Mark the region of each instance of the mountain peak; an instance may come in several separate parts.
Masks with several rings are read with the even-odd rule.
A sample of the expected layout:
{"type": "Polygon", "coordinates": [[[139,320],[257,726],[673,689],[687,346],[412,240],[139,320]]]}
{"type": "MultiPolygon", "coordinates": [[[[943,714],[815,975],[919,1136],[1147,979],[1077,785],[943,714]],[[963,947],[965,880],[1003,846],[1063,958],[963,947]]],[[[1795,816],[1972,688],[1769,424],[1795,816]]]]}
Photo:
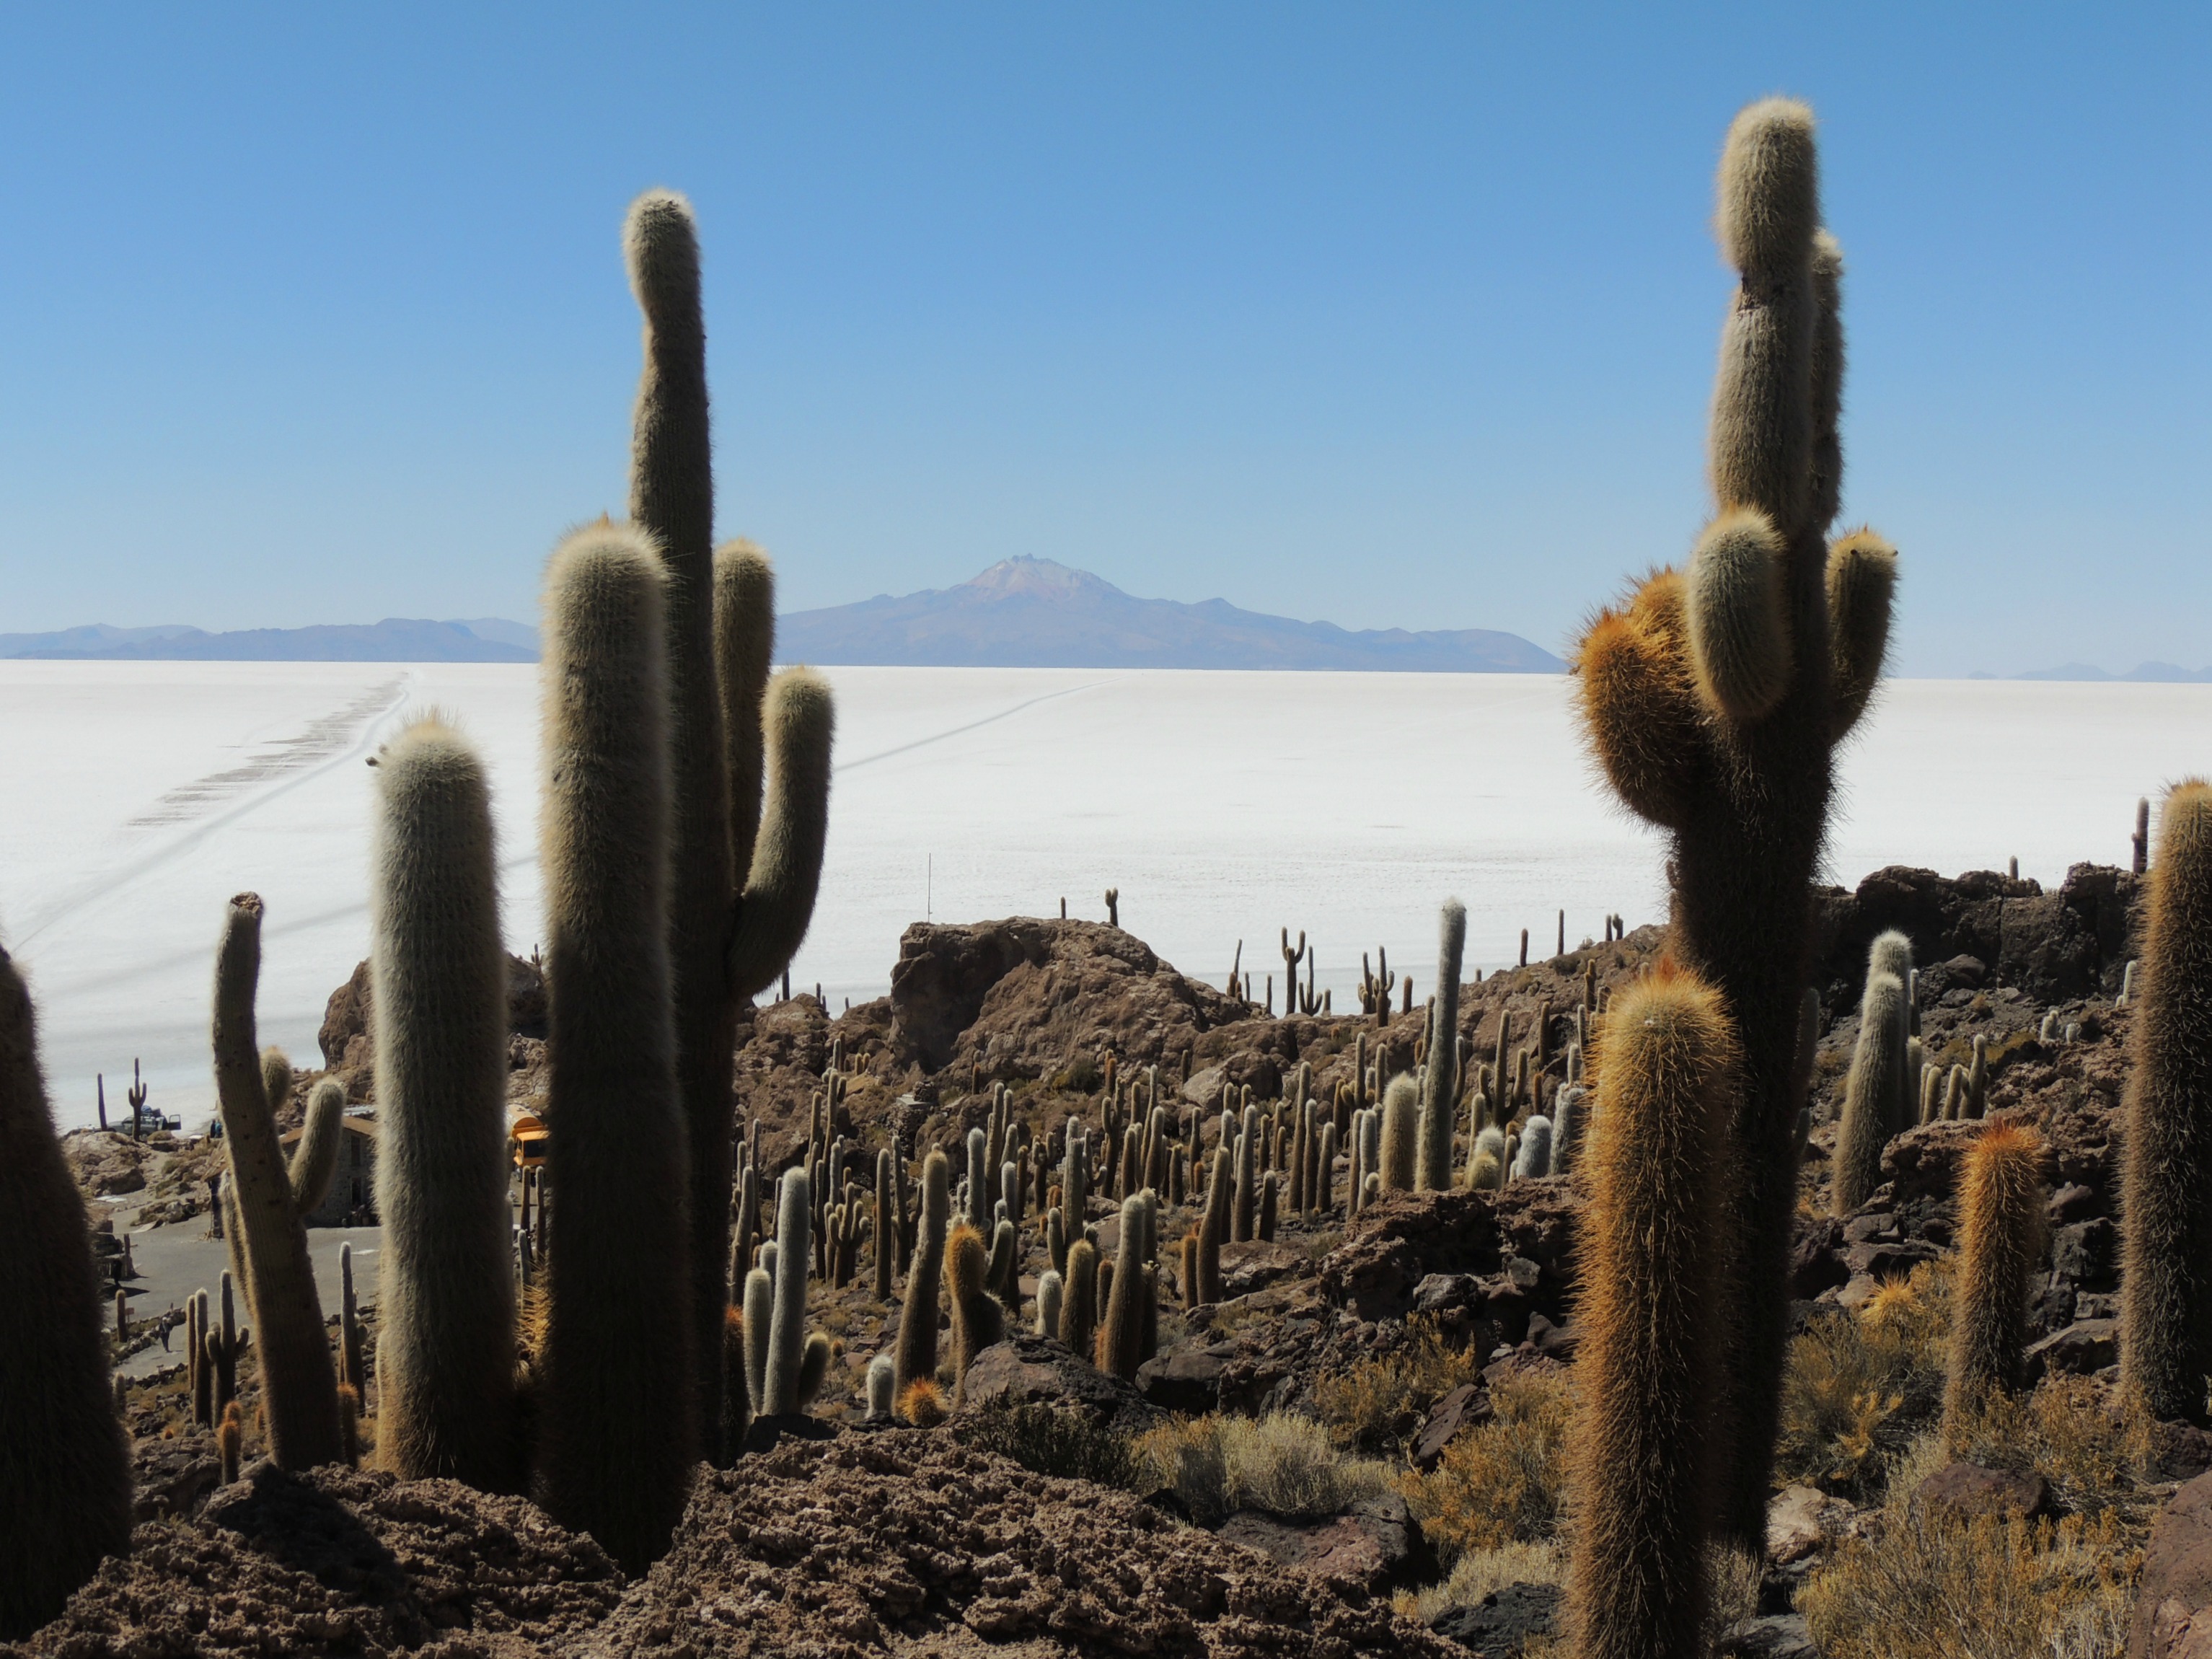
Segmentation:
{"type": "Polygon", "coordinates": [[[963,588],[1006,595],[1021,595],[1050,600],[1065,600],[1087,597],[1121,596],[1121,591],[1092,574],[1066,566],[1050,559],[1028,556],[1016,556],[996,563],[962,585],[963,588]]]}

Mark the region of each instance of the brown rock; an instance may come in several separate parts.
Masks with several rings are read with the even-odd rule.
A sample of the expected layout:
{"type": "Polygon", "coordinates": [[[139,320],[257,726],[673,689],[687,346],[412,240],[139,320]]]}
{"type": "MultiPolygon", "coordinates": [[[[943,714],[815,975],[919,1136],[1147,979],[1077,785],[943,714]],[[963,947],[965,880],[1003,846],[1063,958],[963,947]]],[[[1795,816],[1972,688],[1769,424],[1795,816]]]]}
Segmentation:
{"type": "Polygon", "coordinates": [[[1848,1504],[1809,1486],[1792,1485],[1776,1495],[1769,1505],[1767,1538],[1769,1553],[1775,1565],[1787,1565],[1803,1559],[1824,1547],[1837,1520],[1850,1511],[1848,1504]]]}
{"type": "Polygon", "coordinates": [[[1393,1492],[1362,1501],[1343,1513],[1323,1521],[1302,1522],[1245,1510],[1231,1515],[1215,1533],[1218,1537],[1255,1551],[1283,1566],[1306,1571],[1340,1590],[1364,1598],[1433,1571],[1434,1559],[1404,1498],[1393,1492]]]}
{"type": "Polygon", "coordinates": [[[1164,1413],[1127,1381],[1091,1365],[1057,1340],[1022,1333],[983,1350],[970,1364],[962,1390],[962,1412],[1037,1405],[1085,1412],[1095,1421],[1134,1434],[1161,1422],[1164,1413]]]}
{"type": "Polygon", "coordinates": [[[703,1470],[673,1549],[576,1651],[611,1656],[675,1650],[703,1659],[894,1652],[976,1653],[981,1642],[1018,1644],[1024,1659],[1116,1653],[1249,1659],[1297,1653],[1445,1659],[1460,1651],[1356,1594],[1178,1522],[1125,1493],[1036,1474],[1005,1460],[960,1446],[946,1431],[899,1431],[787,1444],[728,1472],[703,1470]]]}
{"type": "Polygon", "coordinates": [[[1417,1434],[1411,1459],[1413,1467],[1425,1473],[1434,1471],[1451,1442],[1465,1429],[1489,1421],[1496,1415],[1488,1393],[1477,1383],[1463,1383],[1454,1388],[1432,1407],[1417,1434]]]}
{"type": "Polygon", "coordinates": [[[1924,1479],[1915,1492],[1915,1500],[1930,1513],[1966,1521],[1989,1515],[2001,1519],[2027,1518],[2041,1513],[2048,1503],[2048,1488],[2040,1475],[1997,1470],[1964,1462],[1953,1463],[1924,1479]]]}
{"type": "Polygon", "coordinates": [[[2025,1379],[2032,1384],[2051,1371],[2089,1375],[2117,1362],[2118,1322],[2113,1318],[2081,1319],[2051,1335],[2031,1344],[2025,1352],[2025,1379]]]}
{"type": "Polygon", "coordinates": [[[2191,1480],[2178,1492],[2152,1531],[2144,1556],[2127,1650],[2128,1659],[2203,1659],[2212,1653],[2212,1474],[2191,1480]]]}

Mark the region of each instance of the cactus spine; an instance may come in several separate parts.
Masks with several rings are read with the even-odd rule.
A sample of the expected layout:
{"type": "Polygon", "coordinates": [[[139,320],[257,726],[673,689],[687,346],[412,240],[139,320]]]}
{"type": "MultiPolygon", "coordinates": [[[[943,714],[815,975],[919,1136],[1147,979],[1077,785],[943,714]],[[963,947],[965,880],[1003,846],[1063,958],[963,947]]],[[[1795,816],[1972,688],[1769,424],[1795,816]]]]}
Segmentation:
{"type": "Polygon", "coordinates": [[[1834,746],[1864,712],[1885,653],[1895,553],[1869,532],[1826,543],[1840,485],[1841,253],[1820,225],[1813,116],[1804,105],[1773,99],[1744,109],[1731,126],[1719,174],[1717,231],[1741,280],[1724,330],[1707,451],[1717,515],[1687,574],[1664,570],[1648,580],[1625,606],[1603,611],[1581,641],[1575,660],[1582,710],[1595,751],[1624,802],[1671,834],[1675,902],[1669,950],[1721,994],[1746,1053],[1726,1163],[1743,1171],[1729,1222],[1737,1263],[1720,1387],[1734,1431],[1718,1480],[1724,1533],[1748,1548],[1763,1540],[1787,1328],[1787,1265],[1796,1196],[1797,1102],[1789,1097],[1800,995],[1809,976],[1810,916],[1805,896],[1825,834],[1834,746]]]}
{"type": "MultiPolygon", "coordinates": [[[[382,1125],[376,1198],[385,1231],[381,1279],[380,1462],[403,1479],[452,1478],[491,1492],[517,1491],[521,1476],[514,1398],[514,1310],[506,1164],[507,994],[495,883],[493,830],[484,768],[472,748],[442,724],[428,720],[410,726],[379,757],[371,921],[378,1099],[382,1125]]],[[[309,1123],[326,1090],[342,1112],[343,1091],[326,1079],[311,1097],[309,1123]]]]}
{"type": "Polygon", "coordinates": [[[902,1402],[914,1382],[933,1378],[937,1364],[937,1285],[943,1268],[951,1212],[949,1162],[942,1152],[932,1152],[924,1163],[919,1237],[905,1287],[896,1348],[896,1395],[902,1402]]]}
{"type": "Polygon", "coordinates": [[[1569,1620],[1577,1653],[1590,1659],[1702,1659],[1715,1291],[1727,1249],[1711,1184],[1720,1172],[1740,1050],[1721,996],[1691,975],[1667,969],[1620,993],[1598,1039],[1599,1109],[1585,1156],[1592,1194],[1586,1224],[1583,1342],[1577,1365],[1578,1412],[1571,1456],[1572,1500],[1581,1521],[1570,1567],[1569,1620]]]}
{"type": "Polygon", "coordinates": [[[1452,1157],[1453,1119],[1460,1079],[1457,1056],[1459,993],[1466,930],[1466,911],[1457,898],[1448,899],[1441,910],[1437,996],[1432,1005],[1427,1066],[1420,1083],[1416,1164],[1413,1186],[1422,1190],[1445,1189],[1453,1184],[1452,1157]]]}
{"type": "Polygon", "coordinates": [[[804,1169],[792,1169],[783,1174],[779,1194],[776,1271],[762,1414],[775,1417],[803,1410],[799,1378],[805,1332],[808,1265],[811,1258],[811,1196],[810,1179],[804,1169]]]}
{"type": "Polygon", "coordinates": [[[213,1032],[218,1097],[228,1164],[228,1192],[234,1195],[263,1383],[263,1405],[272,1457],[280,1468],[296,1469],[341,1460],[343,1447],[334,1370],[309,1260],[302,1218],[295,1206],[295,1175],[282,1160],[266,1072],[256,1050],[254,1002],[259,963],[260,899],[248,892],[232,899],[218,955],[213,1032]]]}
{"type": "Polygon", "coordinates": [[[2043,1141],[2032,1129],[2000,1121],[1982,1131],[1968,1151],[1961,1179],[1961,1255],[1954,1297],[1951,1352],[1945,1403],[1946,1435],[1955,1450],[1962,1447],[1965,1429],[1990,1395],[2015,1391],[2021,1382],[2029,1279],[2041,1249],[2043,1141]]]}
{"type": "Polygon", "coordinates": [[[2148,871],[2147,911],[2130,1045],[2133,1065],[2126,1097],[2122,1212],[2125,1219],[2121,1339],[2124,1398],[2154,1418],[2205,1421],[2205,1377],[2212,1370],[2212,1036],[2207,1033],[2203,1011],[2212,1005],[2212,786],[2192,779],[2172,790],[2160,812],[2155,860],[2148,871]]]}
{"type": "Polygon", "coordinates": [[[129,1458],[110,1386],[98,1280],[82,1201],[55,1135],[38,1053],[33,1008],[22,976],[4,950],[0,950],[0,1256],[8,1265],[0,1282],[0,1641],[24,1637],[59,1613],[67,1597],[96,1570],[102,1557],[128,1549],[133,1492],[129,1458]]]}
{"type": "MultiPolygon", "coordinates": [[[[652,550],[636,533],[603,524],[572,534],[550,562],[544,603],[542,867],[545,889],[551,1117],[561,1125],[549,1151],[552,1190],[544,1375],[537,1401],[537,1500],[566,1526],[588,1532],[632,1573],[661,1554],[685,1504],[698,1441],[686,1205],[685,1130],[676,1090],[667,931],[668,793],[664,575],[652,550]]],[[[723,1247],[715,1247],[717,1360],[723,1247]]]]}
{"type": "Polygon", "coordinates": [[[1893,1113],[1901,1118],[1906,1042],[1904,984],[1893,973],[1871,971],[1863,996],[1861,1025],[1846,1089],[1832,1197],[1834,1213],[1842,1217],[1860,1207],[1881,1182],[1881,1156],[1892,1133],[1893,1113]]]}

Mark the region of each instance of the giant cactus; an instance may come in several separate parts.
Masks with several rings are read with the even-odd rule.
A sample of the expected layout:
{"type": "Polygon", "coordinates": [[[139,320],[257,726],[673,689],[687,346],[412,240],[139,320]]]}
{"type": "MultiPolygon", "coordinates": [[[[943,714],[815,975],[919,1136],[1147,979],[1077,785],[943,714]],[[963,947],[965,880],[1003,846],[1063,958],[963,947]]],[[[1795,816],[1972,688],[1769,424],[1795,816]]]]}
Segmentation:
{"type": "MultiPolygon", "coordinates": [[[[212,1030],[216,1078],[228,1169],[226,1192],[234,1196],[238,1257],[246,1266],[270,1455],[282,1468],[300,1468],[340,1461],[344,1449],[335,1371],[308,1255],[301,1198],[319,1204],[306,1169],[287,1166],[277,1136],[269,1076],[257,1048],[255,1012],[263,906],[258,896],[246,892],[232,899],[217,957],[212,1030]]],[[[317,1138],[304,1132],[294,1163],[301,1165],[317,1138]]]]}
{"type": "Polygon", "coordinates": [[[1868,531],[1826,542],[1842,481],[1838,422],[1843,369],[1839,251],[1820,226],[1813,117],[1804,105],[1778,98],[1750,106],[1733,123],[1719,172],[1717,231],[1741,283],[1724,326],[1708,449],[1717,513],[1684,571],[1662,570],[1592,623],[1575,654],[1580,703],[1591,742],[1612,783],[1629,807],[1671,833],[1674,895],[1670,951],[1721,994],[1745,1050],[1727,1160],[1744,1174],[1729,1222],[1739,1271],[1722,1383],[1732,1449],[1719,1479],[1719,1509],[1726,1533],[1750,1547],[1762,1540],[1787,1325],[1787,1260],[1796,1188],[1796,1101],[1789,1093],[1800,994],[1809,975],[1809,886],[1826,825],[1833,749],[1867,708],[1886,650],[1895,552],[1868,531]]]}
{"type": "Polygon", "coordinates": [[[132,1485],[128,1455],[110,1392],[100,1293],[83,1206],[56,1138],[37,1051],[33,1008],[21,976],[4,950],[0,950],[0,1641],[23,1637],[58,1613],[66,1598],[96,1569],[102,1557],[127,1548],[132,1520],[132,1485]]]}
{"type": "Polygon", "coordinates": [[[730,1176],[732,1036],[736,1003],[763,991],[787,966],[811,921],[825,834],[833,713],[826,684],[801,670],[769,679],[774,639],[773,574],[764,555],[744,542],[713,550],[714,494],[697,232],[689,202],[672,191],[649,190],[631,205],[623,244],[634,295],[644,317],[644,359],[634,420],[629,513],[664,565],[670,850],[665,906],[678,1093],[688,1132],[692,1326],[702,1421],[718,1419],[730,1176]]]}
{"type": "Polygon", "coordinates": [[[2148,869],[2148,899],[2131,1041],[2133,1066],[2128,1087],[2121,1212],[2126,1224],[2120,1353],[2124,1397],[2154,1418],[2206,1419],[2206,1376],[2212,1372],[2212,786],[2193,780],[2175,787],[2162,808],[2155,856],[2148,869]]]}
{"type": "MultiPolygon", "coordinates": [[[[544,1382],[538,1395],[536,1496],[563,1525],[589,1532],[629,1571],[639,1571],[662,1552],[684,1506],[699,1442],[689,1310],[684,1127],[675,1091],[668,938],[668,753],[662,569],[649,544],[635,532],[600,523],[575,533],[555,553],[545,580],[541,861],[545,892],[549,1007],[551,1227],[544,1382]]],[[[722,1249],[713,1260],[720,1308],[722,1249]]]]}
{"type": "Polygon", "coordinates": [[[382,1127],[376,1194],[385,1234],[380,1282],[379,1461],[404,1479],[448,1477],[490,1491],[514,1491],[521,1480],[514,1388],[515,1318],[506,1161],[507,970],[500,933],[490,806],[483,765],[470,744],[435,720],[412,725],[380,754],[371,902],[378,1098],[382,1127]]]}

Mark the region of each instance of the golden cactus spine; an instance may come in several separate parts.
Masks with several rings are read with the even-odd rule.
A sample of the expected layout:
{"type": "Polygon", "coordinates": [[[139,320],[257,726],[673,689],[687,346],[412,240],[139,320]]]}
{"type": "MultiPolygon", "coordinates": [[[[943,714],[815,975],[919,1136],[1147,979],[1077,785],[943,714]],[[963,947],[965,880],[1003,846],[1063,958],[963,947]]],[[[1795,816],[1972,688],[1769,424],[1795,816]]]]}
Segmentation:
{"type": "Polygon", "coordinates": [[[2039,1135],[2026,1127],[2000,1121],[1983,1130],[1967,1152],[1960,1180],[1961,1249],[1954,1294],[1952,1342],[1945,1402],[1945,1430],[1955,1449],[1963,1449],[1963,1431],[1991,1395],[2014,1392],[2020,1387],[2027,1336],[2027,1301],[2030,1279],[2041,1249],[2045,1146],[2039,1135]]]}
{"type": "Polygon", "coordinates": [[[1692,975],[1667,967],[1616,997],[1593,1065],[1599,1101],[1581,1163],[1589,1188],[1577,1376],[1578,1404],[1571,1459],[1572,1501],[1579,1521],[1571,1565],[1568,1619],[1582,1659],[1703,1659],[1716,1325],[1727,1245],[1713,1182],[1727,1168],[1726,1138],[1741,1052],[1721,996],[1692,975]]]}
{"type": "Polygon", "coordinates": [[[2126,1097],[2121,1213],[2125,1220],[2121,1336],[2122,1392],[2131,1405],[2155,1418],[2206,1420],[2206,1376],[2212,1373],[2212,1037],[2204,1013],[2212,1005],[2212,786],[2194,779],[2175,787],[2164,804],[2148,879],[2147,912],[2130,1044],[2133,1065],[2126,1097]]]}

